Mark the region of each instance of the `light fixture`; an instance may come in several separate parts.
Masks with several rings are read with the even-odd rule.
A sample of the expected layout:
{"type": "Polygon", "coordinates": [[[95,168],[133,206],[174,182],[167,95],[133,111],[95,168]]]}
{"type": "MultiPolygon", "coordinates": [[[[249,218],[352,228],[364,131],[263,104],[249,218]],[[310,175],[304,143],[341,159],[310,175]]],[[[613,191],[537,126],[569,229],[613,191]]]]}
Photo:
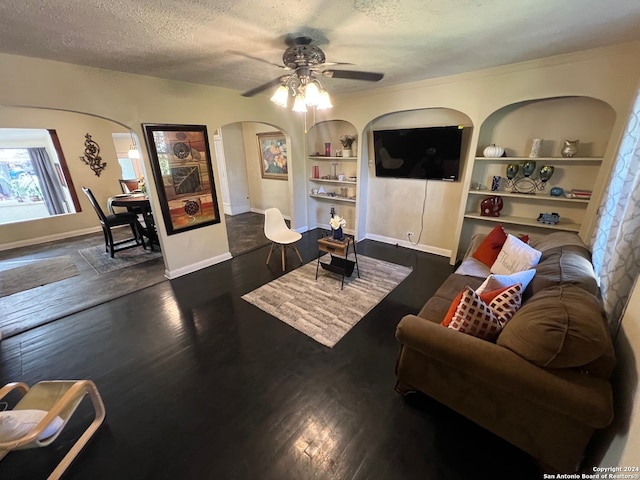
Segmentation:
{"type": "Polygon", "coordinates": [[[307,112],[307,106],[306,108],[305,97],[300,93],[296,95],[292,111],[297,112],[307,112]]]}
{"type": "Polygon", "coordinates": [[[271,101],[280,106],[286,109],[288,98],[288,90],[286,86],[280,85],[274,94],[271,98],[271,101]]]}
{"type": "Polygon", "coordinates": [[[319,110],[328,109],[333,107],[328,93],[322,86],[319,81],[309,69],[304,69],[300,68],[288,77],[287,77],[284,83],[280,85],[274,93],[270,100],[276,104],[284,108],[288,107],[288,100],[289,96],[294,97],[294,101],[292,111],[297,112],[307,112],[308,107],[319,110]]]}
{"type": "Polygon", "coordinates": [[[133,138],[133,133],[134,132],[130,131],[132,143],[131,142],[130,148],[128,152],[128,158],[133,159],[140,159],[141,157],[139,150],[137,148],[134,137],[133,138]]]}

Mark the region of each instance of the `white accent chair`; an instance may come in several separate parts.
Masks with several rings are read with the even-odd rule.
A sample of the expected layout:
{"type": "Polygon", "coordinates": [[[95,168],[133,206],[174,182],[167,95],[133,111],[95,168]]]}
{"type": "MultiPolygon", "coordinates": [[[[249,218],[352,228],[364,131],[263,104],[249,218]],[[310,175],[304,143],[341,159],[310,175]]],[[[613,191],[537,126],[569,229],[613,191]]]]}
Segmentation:
{"type": "Polygon", "coordinates": [[[279,248],[281,252],[282,271],[285,271],[286,259],[286,249],[291,248],[296,252],[301,263],[304,263],[295,243],[302,238],[301,234],[290,229],[287,226],[281,212],[276,208],[269,208],[265,210],[265,218],[264,231],[265,235],[272,243],[266,262],[268,265],[270,260],[274,247],[279,248]]]}
{"type": "Polygon", "coordinates": [[[55,441],[86,394],[92,403],[95,414],[94,420],[89,424],[48,478],[50,480],[59,479],[103,422],[105,417],[105,408],[95,384],[89,380],[74,380],[42,381],[31,387],[21,382],[10,383],[0,389],[0,401],[10,395],[15,390],[23,396],[10,411],[2,412],[5,416],[0,419],[0,460],[11,451],[31,448],[44,447],[55,441]]]}

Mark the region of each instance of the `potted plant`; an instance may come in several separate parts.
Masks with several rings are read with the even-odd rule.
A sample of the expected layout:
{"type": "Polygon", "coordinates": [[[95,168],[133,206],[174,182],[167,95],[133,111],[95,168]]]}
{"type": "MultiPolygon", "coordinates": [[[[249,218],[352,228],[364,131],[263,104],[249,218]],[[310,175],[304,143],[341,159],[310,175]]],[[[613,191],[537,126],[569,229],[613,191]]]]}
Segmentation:
{"type": "Polygon", "coordinates": [[[342,155],[346,157],[351,157],[352,155],[352,146],[355,140],[355,136],[349,135],[343,135],[340,137],[340,141],[343,147],[343,150],[342,155]]]}

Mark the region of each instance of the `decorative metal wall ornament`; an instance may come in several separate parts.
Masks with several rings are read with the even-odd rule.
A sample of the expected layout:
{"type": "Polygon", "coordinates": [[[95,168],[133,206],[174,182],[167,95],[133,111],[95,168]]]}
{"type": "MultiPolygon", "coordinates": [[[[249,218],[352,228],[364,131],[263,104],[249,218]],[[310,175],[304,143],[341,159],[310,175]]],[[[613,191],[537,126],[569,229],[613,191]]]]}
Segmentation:
{"type": "Polygon", "coordinates": [[[88,132],[85,136],[85,140],[84,144],[85,148],[84,152],[84,156],[79,157],[84,163],[88,165],[98,177],[106,167],[106,162],[102,162],[102,159],[99,154],[100,148],[98,144],[93,140],[88,132]]]}

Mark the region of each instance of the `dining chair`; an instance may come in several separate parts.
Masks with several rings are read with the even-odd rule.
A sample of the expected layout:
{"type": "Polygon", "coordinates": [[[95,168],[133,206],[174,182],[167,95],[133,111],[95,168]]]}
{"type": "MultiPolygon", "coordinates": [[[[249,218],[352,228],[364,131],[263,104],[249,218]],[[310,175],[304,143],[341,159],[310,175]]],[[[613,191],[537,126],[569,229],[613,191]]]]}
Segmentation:
{"type": "Polygon", "coordinates": [[[139,189],[139,183],[138,179],[119,179],[119,182],[122,193],[131,193],[139,189]]]}
{"type": "MultiPolygon", "coordinates": [[[[102,424],[106,414],[103,402],[95,384],[89,380],[57,380],[38,382],[30,388],[27,384],[20,382],[9,383],[0,389],[0,400],[9,399],[16,401],[16,393],[21,397],[12,409],[0,412],[0,460],[11,451],[43,447],[50,445],[57,439],[84,398],[88,396],[94,411],[94,418],[55,468],[48,479],[59,479],[102,424]]],[[[61,442],[61,449],[65,442],[61,442]]]]}
{"type": "Polygon", "coordinates": [[[287,227],[283,216],[279,209],[275,208],[269,208],[265,210],[264,234],[272,243],[266,262],[268,265],[274,248],[280,248],[281,254],[282,270],[285,271],[286,259],[286,252],[287,248],[291,248],[296,252],[301,263],[303,263],[300,253],[295,245],[296,242],[302,238],[301,234],[287,227]]]}
{"type": "Polygon", "coordinates": [[[108,215],[105,214],[89,188],[82,187],[83,192],[87,195],[91,204],[98,216],[103,231],[105,242],[105,251],[110,252],[110,257],[114,257],[115,252],[142,245],[143,249],[147,249],[142,232],[142,227],[135,212],[129,212],[115,213],[108,215]],[[114,241],[111,229],[120,226],[129,225],[133,234],[133,238],[129,238],[115,242],[114,241]],[[134,244],[130,243],[135,240],[134,244]]]}

